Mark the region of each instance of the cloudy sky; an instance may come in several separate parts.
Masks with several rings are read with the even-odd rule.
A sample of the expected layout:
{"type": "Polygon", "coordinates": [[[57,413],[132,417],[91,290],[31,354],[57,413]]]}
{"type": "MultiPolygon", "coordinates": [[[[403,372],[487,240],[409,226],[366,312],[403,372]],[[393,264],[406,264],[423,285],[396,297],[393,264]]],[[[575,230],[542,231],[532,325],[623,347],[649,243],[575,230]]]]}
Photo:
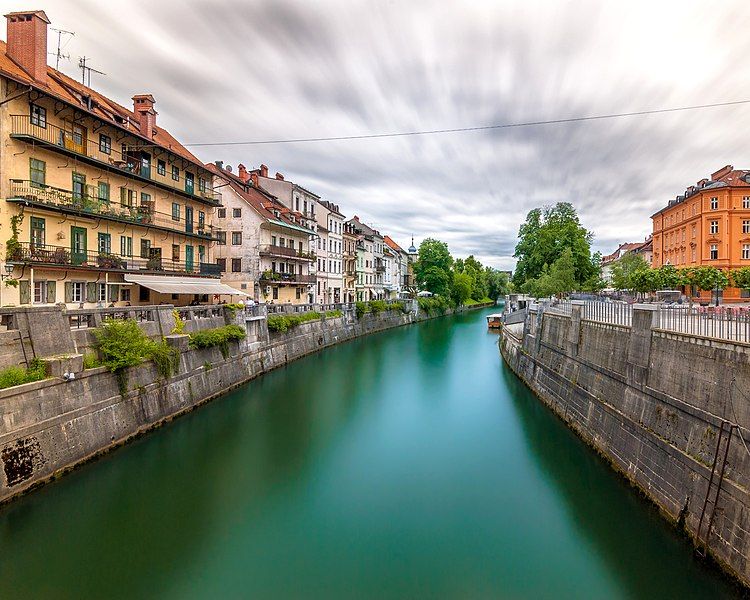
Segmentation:
{"type": "MultiPolygon", "coordinates": [[[[77,57],[87,55],[92,66],[108,74],[91,79],[94,86],[128,107],[133,93],[152,93],[157,100],[158,122],[186,143],[227,142],[383,133],[542,120],[750,99],[750,15],[745,2],[679,2],[452,1],[341,0],[337,1],[143,0],[4,0],[4,11],[44,8],[55,27],[76,31],[63,50],[72,56],[60,69],[78,78],[77,57]]],[[[610,253],[619,242],[642,240],[651,228],[649,216],[686,187],[724,165],[750,168],[745,127],[750,119],[750,104],[694,111],[571,124],[401,138],[292,144],[204,146],[191,148],[202,160],[254,167],[261,163],[340,205],[347,216],[356,214],[404,245],[431,235],[447,241],[454,256],[473,254],[498,268],[510,268],[518,227],[531,207],[568,200],[578,208],[584,225],[595,232],[595,248],[610,253]]]]}

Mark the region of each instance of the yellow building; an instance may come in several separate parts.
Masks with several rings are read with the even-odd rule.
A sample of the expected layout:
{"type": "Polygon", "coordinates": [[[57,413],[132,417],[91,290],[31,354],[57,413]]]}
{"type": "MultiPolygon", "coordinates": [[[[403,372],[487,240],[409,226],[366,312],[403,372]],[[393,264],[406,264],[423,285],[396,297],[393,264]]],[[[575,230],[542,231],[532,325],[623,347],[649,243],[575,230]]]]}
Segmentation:
{"type": "Polygon", "coordinates": [[[131,111],[46,65],[48,17],[41,11],[6,14],[8,43],[0,43],[0,87],[5,101],[0,107],[0,232],[6,265],[0,273],[13,272],[2,287],[2,304],[56,303],[124,305],[168,303],[183,304],[196,300],[209,301],[228,291],[218,280],[219,270],[209,256],[218,233],[212,229],[214,207],[219,206],[219,197],[211,187],[212,177],[203,164],[157,123],[154,98],[147,94],[134,96],[131,111]]]}

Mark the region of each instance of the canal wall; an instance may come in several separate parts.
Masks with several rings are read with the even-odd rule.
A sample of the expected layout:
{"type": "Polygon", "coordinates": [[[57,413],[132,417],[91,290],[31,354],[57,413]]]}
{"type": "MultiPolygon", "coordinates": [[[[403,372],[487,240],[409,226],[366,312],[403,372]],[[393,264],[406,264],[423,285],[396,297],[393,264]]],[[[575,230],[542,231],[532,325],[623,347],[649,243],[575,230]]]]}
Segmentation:
{"type": "Polygon", "coordinates": [[[141,328],[152,337],[163,337],[179,351],[179,367],[176,374],[166,379],[160,377],[153,363],[147,362],[127,370],[126,392],[122,393],[117,378],[104,367],[83,370],[83,355],[93,344],[92,329],[106,316],[127,316],[89,308],[81,328],[79,316],[58,307],[15,310],[9,322],[23,328],[8,331],[8,337],[16,346],[15,357],[43,356],[55,376],[45,380],[0,390],[0,503],[5,502],[130,439],[202,404],[262,374],[308,354],[344,341],[437,316],[419,312],[416,303],[407,302],[407,311],[389,311],[357,317],[353,309],[346,309],[341,316],[303,323],[283,333],[269,332],[263,307],[247,311],[218,308],[187,309],[185,331],[200,331],[228,323],[240,325],[246,332],[245,339],[231,343],[226,357],[219,348],[189,349],[187,335],[171,334],[175,324],[172,306],[140,308],[129,317],[139,319],[141,328]],[[43,337],[37,337],[27,323],[47,323],[43,337]],[[50,330],[63,338],[56,344],[51,342],[50,330]],[[46,356],[39,353],[45,340],[49,342],[46,356]],[[62,377],[71,372],[76,375],[73,379],[62,377]]]}
{"type": "Polygon", "coordinates": [[[499,345],[503,359],[542,401],[661,509],[665,516],[688,532],[698,547],[705,549],[720,565],[746,585],[750,584],[750,421],[750,345],[657,329],[654,309],[647,305],[635,305],[630,326],[583,319],[582,305],[574,302],[569,316],[541,310],[530,310],[523,324],[503,328],[499,345]]]}

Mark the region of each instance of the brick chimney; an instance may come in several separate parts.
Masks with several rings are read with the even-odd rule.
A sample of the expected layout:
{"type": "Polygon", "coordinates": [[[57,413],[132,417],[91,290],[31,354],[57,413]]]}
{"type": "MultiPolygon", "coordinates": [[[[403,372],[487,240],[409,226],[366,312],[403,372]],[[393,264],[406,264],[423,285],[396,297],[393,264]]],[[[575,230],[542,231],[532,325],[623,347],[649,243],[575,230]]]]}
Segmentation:
{"type": "Polygon", "coordinates": [[[284,177],[281,173],[277,172],[276,171],[275,177],[277,180],[284,181],[284,177]]]}
{"type": "Polygon", "coordinates": [[[711,179],[715,181],[719,180],[723,177],[730,173],[734,168],[732,165],[726,165],[726,166],[711,174],[711,179]]]}
{"type": "Polygon", "coordinates": [[[250,175],[243,164],[239,164],[238,167],[238,176],[243,183],[247,183],[250,178],[250,175]]]}
{"type": "Polygon", "coordinates": [[[142,94],[133,96],[133,110],[138,120],[140,133],[146,137],[152,140],[156,123],[156,117],[157,113],[154,109],[155,100],[151,94],[142,94]]]}
{"type": "Polygon", "coordinates": [[[257,172],[254,171],[250,173],[250,177],[252,181],[252,183],[254,187],[258,187],[259,185],[258,176],[257,172]]]}
{"type": "Polygon", "coordinates": [[[31,76],[37,83],[46,84],[47,78],[47,27],[50,22],[44,11],[13,12],[5,15],[7,22],[7,38],[6,55],[31,76]]]}
{"type": "Polygon", "coordinates": [[[265,164],[261,164],[259,168],[261,178],[262,177],[268,177],[268,168],[265,164]]]}

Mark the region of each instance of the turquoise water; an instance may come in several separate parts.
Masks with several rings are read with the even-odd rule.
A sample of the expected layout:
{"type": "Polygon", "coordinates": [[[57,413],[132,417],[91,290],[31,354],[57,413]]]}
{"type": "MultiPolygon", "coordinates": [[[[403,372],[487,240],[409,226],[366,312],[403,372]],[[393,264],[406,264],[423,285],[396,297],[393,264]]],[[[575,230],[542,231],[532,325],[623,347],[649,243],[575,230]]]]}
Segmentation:
{"type": "Polygon", "coordinates": [[[328,349],[271,373],[0,510],[0,597],[5,598],[238,598],[719,598],[734,592],[722,578],[695,560],[686,541],[528,392],[499,359],[496,334],[487,333],[483,316],[492,309],[392,330],[328,349]]]}

